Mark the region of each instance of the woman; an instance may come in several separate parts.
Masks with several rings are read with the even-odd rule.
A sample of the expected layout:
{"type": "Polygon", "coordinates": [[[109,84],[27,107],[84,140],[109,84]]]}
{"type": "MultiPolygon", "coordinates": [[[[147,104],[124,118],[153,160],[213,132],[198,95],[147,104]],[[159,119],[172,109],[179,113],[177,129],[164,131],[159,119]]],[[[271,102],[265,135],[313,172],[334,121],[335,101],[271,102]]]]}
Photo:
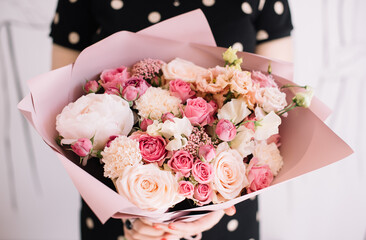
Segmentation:
{"type": "MultiPolygon", "coordinates": [[[[156,1],[128,0],[59,0],[50,35],[54,39],[52,68],[57,68],[74,62],[81,50],[90,45],[118,31],[125,30],[136,32],[153,24],[177,15],[199,8],[203,11],[207,18],[218,46],[227,47],[231,46],[241,51],[254,52],[261,55],[291,61],[292,57],[292,47],[290,33],[292,29],[290,10],[286,0],[234,0],[230,1],[218,0],[162,0],[156,1]]],[[[129,239],[178,239],[184,236],[196,235],[199,239],[203,231],[203,239],[259,239],[259,224],[257,220],[258,201],[254,199],[243,202],[237,205],[238,213],[233,217],[229,216],[235,214],[235,207],[224,210],[228,216],[224,216],[224,211],[214,212],[192,223],[175,222],[169,225],[151,223],[142,219],[125,223],[115,219],[109,220],[105,225],[101,225],[95,216],[83,201],[82,206],[81,217],[82,239],[111,239],[116,240],[129,239]]]]}

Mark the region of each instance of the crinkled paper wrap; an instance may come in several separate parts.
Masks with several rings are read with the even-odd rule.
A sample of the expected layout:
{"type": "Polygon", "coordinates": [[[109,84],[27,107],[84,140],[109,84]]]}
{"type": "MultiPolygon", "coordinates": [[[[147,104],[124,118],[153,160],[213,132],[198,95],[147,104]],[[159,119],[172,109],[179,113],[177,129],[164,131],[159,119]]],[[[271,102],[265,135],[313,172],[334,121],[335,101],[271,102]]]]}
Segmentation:
{"type": "MultiPolygon", "coordinates": [[[[134,205],[101,182],[82,168],[71,154],[67,153],[56,144],[55,139],[58,135],[55,129],[55,119],[65,106],[82,95],[82,86],[86,80],[95,79],[104,69],[115,68],[122,65],[130,66],[139,60],[146,58],[157,58],[168,62],[176,57],[189,60],[203,67],[213,67],[217,65],[223,65],[222,54],[226,49],[217,47],[206,19],[200,10],[196,10],[157,24],[138,33],[133,33],[125,31],[119,32],[89,47],[82,52],[74,64],[38,76],[28,81],[30,92],[18,105],[19,109],[38,132],[47,144],[54,150],[83,198],[103,224],[111,217],[116,218],[123,218],[146,217],[157,222],[171,221],[177,219],[191,221],[201,216],[201,212],[197,215],[188,215],[192,212],[203,211],[212,211],[226,208],[266,191],[271,187],[325,166],[344,158],[353,152],[351,148],[330,129],[323,122],[330,113],[329,109],[315,97],[309,109],[297,108],[289,113],[288,117],[284,118],[280,130],[282,145],[280,149],[284,160],[284,166],[270,187],[232,200],[221,204],[211,205],[164,213],[143,211],[134,205]]],[[[272,67],[272,73],[280,84],[291,83],[293,69],[292,64],[239,51],[238,55],[243,58],[243,69],[266,71],[270,62],[272,67]]],[[[287,91],[289,103],[294,93],[287,91]]]]}

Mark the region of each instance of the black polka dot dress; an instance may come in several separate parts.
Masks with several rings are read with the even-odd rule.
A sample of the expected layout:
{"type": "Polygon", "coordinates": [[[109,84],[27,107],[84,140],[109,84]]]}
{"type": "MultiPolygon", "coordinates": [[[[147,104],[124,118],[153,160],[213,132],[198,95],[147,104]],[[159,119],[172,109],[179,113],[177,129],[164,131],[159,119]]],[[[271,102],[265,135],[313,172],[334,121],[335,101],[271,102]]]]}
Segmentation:
{"type": "MultiPolygon", "coordinates": [[[[293,28],[289,7],[287,0],[171,0],[59,0],[55,15],[52,23],[50,35],[54,43],[69,48],[80,51],[92,44],[118,31],[125,30],[135,32],[171,17],[199,8],[203,11],[209,23],[218,46],[227,47],[232,46],[240,51],[253,52],[258,44],[288,36],[293,28]]],[[[212,240],[220,239],[243,240],[259,240],[259,223],[258,202],[256,198],[237,204],[237,213],[232,217],[224,216],[220,222],[210,230],[203,233],[203,239],[212,240]]],[[[123,228],[121,220],[111,219],[103,226],[83,200],[80,220],[81,226],[81,238],[87,240],[99,239],[108,240],[123,240],[123,228]]],[[[99,171],[99,179],[112,188],[110,179],[103,178],[102,174],[103,170],[99,164],[93,165],[90,160],[87,167],[93,171],[99,171]]]]}

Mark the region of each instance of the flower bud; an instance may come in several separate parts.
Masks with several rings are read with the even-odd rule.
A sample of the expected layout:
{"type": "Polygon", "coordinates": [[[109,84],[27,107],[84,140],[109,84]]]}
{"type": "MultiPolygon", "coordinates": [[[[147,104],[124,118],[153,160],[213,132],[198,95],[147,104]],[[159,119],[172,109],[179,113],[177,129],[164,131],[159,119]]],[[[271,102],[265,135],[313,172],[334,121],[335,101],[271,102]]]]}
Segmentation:
{"type": "Polygon", "coordinates": [[[220,120],[217,125],[215,131],[219,139],[220,139],[223,141],[230,141],[234,139],[236,135],[236,128],[234,124],[230,121],[226,119],[220,119],[220,120]]]}
{"type": "Polygon", "coordinates": [[[199,157],[203,158],[206,160],[204,161],[210,162],[215,158],[216,154],[215,148],[211,144],[209,145],[204,145],[199,148],[199,157]]]}
{"type": "Polygon", "coordinates": [[[88,81],[84,86],[84,91],[87,93],[96,93],[100,88],[100,87],[97,81],[93,80],[92,81],[88,81]]]}
{"type": "Polygon", "coordinates": [[[79,138],[76,142],[71,145],[72,150],[79,156],[82,157],[84,157],[90,154],[92,150],[92,143],[90,139],[86,138],[79,138]]]}
{"type": "Polygon", "coordinates": [[[163,123],[168,120],[174,122],[174,120],[172,120],[176,117],[171,113],[170,112],[163,114],[161,118],[161,119],[163,122],[163,123]]]}
{"type": "Polygon", "coordinates": [[[142,131],[147,131],[147,127],[152,124],[153,124],[153,120],[151,119],[145,119],[140,123],[140,127],[142,131]]]}
{"type": "Polygon", "coordinates": [[[314,92],[312,88],[309,86],[307,86],[305,87],[306,91],[304,92],[300,92],[296,93],[295,98],[294,96],[293,101],[296,105],[297,106],[307,108],[310,106],[313,95],[314,97],[314,92]]]}

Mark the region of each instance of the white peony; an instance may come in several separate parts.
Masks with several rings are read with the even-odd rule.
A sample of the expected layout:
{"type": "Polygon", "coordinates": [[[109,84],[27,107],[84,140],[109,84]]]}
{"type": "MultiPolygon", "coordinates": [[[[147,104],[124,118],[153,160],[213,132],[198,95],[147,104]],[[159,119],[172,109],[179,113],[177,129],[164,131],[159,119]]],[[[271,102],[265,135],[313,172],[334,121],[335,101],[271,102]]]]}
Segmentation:
{"type": "Polygon", "coordinates": [[[222,108],[218,110],[218,114],[217,115],[219,119],[226,119],[233,122],[236,125],[241,122],[244,118],[248,116],[251,112],[247,107],[247,105],[244,99],[232,99],[232,100],[226,103],[222,108]]]}
{"type": "Polygon", "coordinates": [[[261,89],[257,91],[256,96],[255,96],[259,105],[264,111],[268,113],[272,111],[279,111],[283,109],[287,106],[286,98],[286,94],[282,92],[276,87],[268,87],[266,88],[261,88],[261,89]]]}
{"type": "Polygon", "coordinates": [[[180,79],[187,82],[191,82],[194,83],[197,77],[197,76],[208,71],[204,68],[200,67],[196,65],[192,62],[178,58],[176,58],[167,64],[162,66],[162,68],[163,74],[165,79],[171,80],[176,79],[180,79]]]}
{"type": "Polygon", "coordinates": [[[80,138],[86,138],[91,139],[94,135],[94,140],[93,149],[102,151],[110,136],[115,135],[127,135],[132,129],[134,121],[133,114],[129,106],[128,102],[117,96],[106,94],[96,94],[92,93],[81,97],[73,103],[68,104],[56,118],[56,129],[63,138],[64,138],[61,143],[68,143],[74,140],[75,141],[80,138]]]}
{"type": "Polygon", "coordinates": [[[261,141],[255,146],[255,150],[254,151],[253,156],[258,158],[259,162],[257,163],[260,165],[265,165],[265,164],[269,165],[270,169],[274,176],[276,176],[283,165],[283,159],[281,155],[280,156],[280,152],[275,143],[267,144],[267,142],[265,141],[261,141]]]}
{"type": "Polygon", "coordinates": [[[212,163],[215,177],[212,184],[215,193],[213,196],[213,203],[218,203],[227,201],[235,198],[239,196],[244,187],[246,187],[249,183],[245,173],[246,173],[246,168],[243,159],[237,151],[230,148],[225,141],[218,146],[217,150],[217,154],[215,158],[212,163]]]}
{"type": "Polygon", "coordinates": [[[116,182],[116,186],[119,193],[120,194],[125,197],[131,202],[141,209],[153,211],[158,210],[163,210],[169,208],[185,199],[184,197],[178,193],[179,187],[178,182],[172,172],[162,170],[155,164],[145,164],[147,165],[128,166],[124,169],[121,175],[116,182]]]}
{"type": "Polygon", "coordinates": [[[256,127],[255,130],[254,138],[257,140],[265,140],[269,138],[271,136],[275,134],[279,133],[279,126],[281,123],[281,119],[277,114],[272,111],[270,113],[266,115],[263,119],[259,121],[259,126],[256,127]]]}
{"type": "Polygon", "coordinates": [[[230,147],[233,149],[237,150],[241,156],[243,158],[247,156],[252,153],[253,153],[254,149],[254,141],[252,141],[253,135],[254,137],[254,132],[250,129],[246,128],[245,126],[241,126],[238,130],[236,137],[230,143],[230,147]]]}

